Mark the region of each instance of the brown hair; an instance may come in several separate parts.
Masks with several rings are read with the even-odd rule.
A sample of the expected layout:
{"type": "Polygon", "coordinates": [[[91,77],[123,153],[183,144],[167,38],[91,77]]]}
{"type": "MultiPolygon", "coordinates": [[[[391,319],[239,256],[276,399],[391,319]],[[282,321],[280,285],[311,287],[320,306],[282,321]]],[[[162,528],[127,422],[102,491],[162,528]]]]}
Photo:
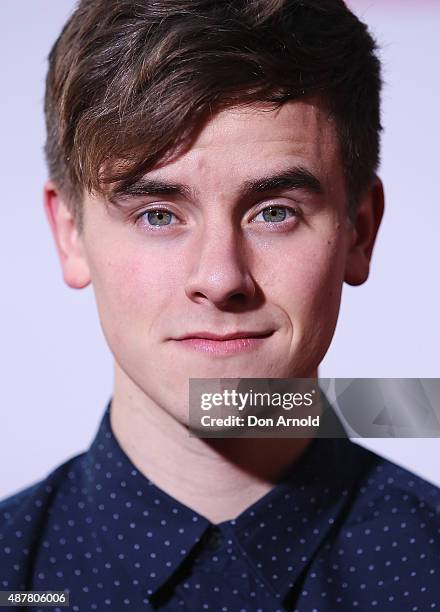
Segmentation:
{"type": "Polygon", "coordinates": [[[81,231],[82,225],[82,198],[84,189],[102,194],[107,185],[120,181],[131,183],[193,137],[198,126],[215,110],[230,105],[264,102],[280,105],[290,100],[319,95],[336,121],[351,211],[374,177],[379,159],[380,111],[380,66],[374,41],[366,28],[341,0],[81,0],[65,26],[50,53],[45,102],[47,134],[46,153],[50,175],[65,195],[81,231]]]}

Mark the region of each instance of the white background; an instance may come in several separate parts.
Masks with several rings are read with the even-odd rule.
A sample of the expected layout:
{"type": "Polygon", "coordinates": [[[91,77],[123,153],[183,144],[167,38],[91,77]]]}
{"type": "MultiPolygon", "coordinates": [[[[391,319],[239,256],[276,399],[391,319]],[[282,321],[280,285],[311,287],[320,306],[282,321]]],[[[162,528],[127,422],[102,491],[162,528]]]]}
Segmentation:
{"type": "MultiPolygon", "coordinates": [[[[0,7],[0,66],[2,85],[0,104],[0,147],[2,236],[1,267],[1,359],[0,498],[41,478],[62,461],[88,447],[112,391],[112,361],[100,328],[91,287],[78,292],[65,287],[42,205],[42,187],[46,174],[42,148],[44,143],[43,98],[47,54],[74,5],[72,0],[33,0],[24,4],[13,0],[2,0],[0,7]]],[[[440,81],[437,70],[440,53],[440,4],[410,1],[353,0],[350,5],[370,26],[380,43],[386,84],[383,97],[384,127],[381,175],[386,186],[387,208],[375,255],[370,279],[362,288],[345,287],[337,333],[319,374],[324,377],[440,377],[438,354],[440,343],[439,237],[440,205],[438,194],[440,125],[437,114],[440,107],[440,81]]],[[[364,440],[362,443],[440,485],[440,442],[436,439],[414,440],[364,440]]]]}

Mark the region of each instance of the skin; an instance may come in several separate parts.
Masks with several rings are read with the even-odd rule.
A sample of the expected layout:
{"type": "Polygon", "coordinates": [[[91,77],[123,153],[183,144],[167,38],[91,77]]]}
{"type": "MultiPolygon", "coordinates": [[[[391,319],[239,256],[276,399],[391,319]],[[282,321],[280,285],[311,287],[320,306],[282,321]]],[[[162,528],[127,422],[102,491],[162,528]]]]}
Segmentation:
{"type": "Polygon", "coordinates": [[[45,208],[55,239],[65,282],[72,288],[82,288],[92,282],[103,331],[114,357],[115,371],[111,421],[116,438],[138,469],[172,496],[215,522],[234,517],[267,492],[285,469],[301,455],[310,440],[231,439],[207,440],[189,437],[186,426],[189,378],[314,377],[331,341],[337,321],[343,281],[356,285],[366,281],[373,247],[383,212],[383,189],[378,178],[360,202],[354,223],[347,216],[347,194],[334,124],[317,100],[304,102],[290,102],[274,112],[259,104],[252,108],[232,107],[217,114],[202,128],[192,146],[179,157],[148,172],[148,178],[186,185],[191,193],[184,196],[157,195],[115,199],[114,204],[95,194],[84,194],[84,229],[81,235],[57,185],[50,181],[45,185],[45,208]],[[199,330],[226,333],[244,329],[273,332],[254,351],[222,355],[190,350],[175,338],[199,330]],[[294,165],[306,169],[320,181],[323,193],[297,188],[243,196],[243,183],[285,171],[294,165]],[[160,207],[172,213],[169,224],[152,228],[145,212],[160,207]],[[264,220],[263,209],[272,205],[285,220],[271,223],[264,220]]]}

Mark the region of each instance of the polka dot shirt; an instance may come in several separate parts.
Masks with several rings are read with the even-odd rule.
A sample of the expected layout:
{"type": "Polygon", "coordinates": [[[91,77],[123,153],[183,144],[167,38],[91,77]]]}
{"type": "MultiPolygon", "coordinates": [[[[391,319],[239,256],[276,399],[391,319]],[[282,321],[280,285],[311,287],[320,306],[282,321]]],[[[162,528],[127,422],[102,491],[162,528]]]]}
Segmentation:
{"type": "Polygon", "coordinates": [[[31,609],[75,612],[139,610],[242,612],[274,612],[288,610],[302,612],[328,612],[364,610],[440,611],[440,490],[406,471],[345,439],[316,439],[289,475],[237,518],[215,525],[166,494],[136,470],[112,434],[109,416],[110,402],[90,449],[62,465],[41,482],[0,503],[0,590],[57,590],[70,592],[70,608],[35,608],[31,609]]]}

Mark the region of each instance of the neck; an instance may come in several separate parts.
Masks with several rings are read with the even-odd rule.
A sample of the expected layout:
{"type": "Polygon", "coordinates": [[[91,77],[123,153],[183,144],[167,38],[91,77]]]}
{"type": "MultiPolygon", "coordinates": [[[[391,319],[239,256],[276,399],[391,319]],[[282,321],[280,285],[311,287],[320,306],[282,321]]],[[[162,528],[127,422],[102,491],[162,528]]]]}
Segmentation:
{"type": "Polygon", "coordinates": [[[115,364],[115,383],[110,416],[113,433],[121,447],[139,471],[156,485],[179,502],[189,507],[212,522],[216,523],[235,518],[268,492],[302,454],[310,442],[310,438],[292,439],[244,438],[203,439],[190,436],[187,427],[172,416],[148,397],[115,364]]]}

